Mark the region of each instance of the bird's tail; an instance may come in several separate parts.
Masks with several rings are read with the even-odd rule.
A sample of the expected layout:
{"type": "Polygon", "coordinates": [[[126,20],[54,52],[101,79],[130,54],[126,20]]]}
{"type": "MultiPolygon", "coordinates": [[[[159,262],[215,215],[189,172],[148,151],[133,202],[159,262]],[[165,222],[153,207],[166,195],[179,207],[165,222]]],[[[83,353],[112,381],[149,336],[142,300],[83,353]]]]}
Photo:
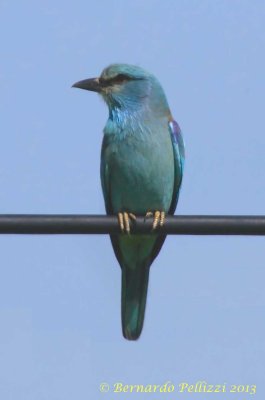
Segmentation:
{"type": "Polygon", "coordinates": [[[138,339],[141,333],[143,325],[145,311],[149,274],[149,265],[145,266],[141,265],[136,267],[135,269],[130,269],[127,267],[122,267],[122,328],[124,337],[129,340],[134,340],[138,339]]]}

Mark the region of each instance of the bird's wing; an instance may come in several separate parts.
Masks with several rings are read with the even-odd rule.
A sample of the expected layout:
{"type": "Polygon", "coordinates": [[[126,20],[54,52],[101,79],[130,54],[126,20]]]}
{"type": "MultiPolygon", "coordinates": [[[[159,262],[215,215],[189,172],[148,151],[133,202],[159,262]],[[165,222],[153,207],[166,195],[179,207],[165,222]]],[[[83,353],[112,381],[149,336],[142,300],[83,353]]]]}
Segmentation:
{"type": "Polygon", "coordinates": [[[107,214],[112,214],[113,212],[111,203],[110,190],[110,176],[109,166],[108,166],[106,154],[109,142],[108,137],[107,135],[104,135],[102,144],[101,153],[101,160],[100,169],[101,183],[104,197],[106,210],[107,214]]]}
{"type": "Polygon", "coordinates": [[[174,163],[175,175],[173,193],[172,200],[169,211],[169,214],[174,214],[178,200],[179,192],[182,180],[184,166],[185,156],[185,148],[182,134],[179,126],[176,121],[172,120],[169,123],[169,128],[173,147],[174,157],[174,163]]]}

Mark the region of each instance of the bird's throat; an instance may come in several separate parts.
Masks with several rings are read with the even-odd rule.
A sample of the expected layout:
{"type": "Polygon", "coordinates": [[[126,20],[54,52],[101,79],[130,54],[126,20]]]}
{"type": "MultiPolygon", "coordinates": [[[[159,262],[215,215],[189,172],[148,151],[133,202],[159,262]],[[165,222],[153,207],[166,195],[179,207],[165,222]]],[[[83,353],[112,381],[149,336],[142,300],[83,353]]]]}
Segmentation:
{"type": "Polygon", "coordinates": [[[105,133],[113,133],[121,139],[126,138],[124,137],[134,135],[143,136],[149,132],[149,127],[141,122],[147,119],[144,118],[145,114],[143,109],[126,109],[122,107],[115,107],[109,109],[109,118],[107,122],[106,126],[104,130],[105,133]]]}

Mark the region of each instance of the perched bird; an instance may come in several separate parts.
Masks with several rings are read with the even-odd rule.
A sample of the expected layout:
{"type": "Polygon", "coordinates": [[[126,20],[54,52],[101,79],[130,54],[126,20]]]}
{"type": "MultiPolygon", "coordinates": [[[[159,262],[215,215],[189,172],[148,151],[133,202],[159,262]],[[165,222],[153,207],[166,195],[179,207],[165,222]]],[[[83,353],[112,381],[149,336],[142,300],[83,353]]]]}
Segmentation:
{"type": "Polygon", "coordinates": [[[177,203],[182,179],[184,162],[184,144],[179,126],[173,119],[164,91],[155,76],[137,66],[125,64],[112,64],[103,70],[99,78],[86,79],[75,83],[73,87],[99,92],[109,107],[109,117],[105,126],[101,155],[101,180],[107,214],[117,214],[121,230],[121,234],[114,234],[110,236],[114,251],[122,270],[122,327],[124,337],[130,340],[136,340],[140,336],[143,325],[147,293],[150,266],[158,254],[167,235],[158,233],[159,226],[163,224],[166,214],[174,214],[177,203]],[[130,234],[130,221],[141,215],[153,218],[153,231],[148,234],[130,234]]]}

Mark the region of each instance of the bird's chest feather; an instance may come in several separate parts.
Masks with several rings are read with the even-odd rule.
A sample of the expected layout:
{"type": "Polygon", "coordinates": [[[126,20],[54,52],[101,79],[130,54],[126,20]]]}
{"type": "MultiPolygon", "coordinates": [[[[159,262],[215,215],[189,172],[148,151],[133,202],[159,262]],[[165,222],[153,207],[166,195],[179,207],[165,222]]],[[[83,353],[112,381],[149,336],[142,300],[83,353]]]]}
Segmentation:
{"type": "Polygon", "coordinates": [[[109,172],[109,180],[110,196],[112,207],[114,212],[123,211],[129,211],[143,214],[149,210],[163,210],[168,211],[172,198],[174,178],[174,170],[173,149],[169,133],[166,125],[160,129],[156,129],[120,136],[112,135],[104,155],[109,172]]]}

